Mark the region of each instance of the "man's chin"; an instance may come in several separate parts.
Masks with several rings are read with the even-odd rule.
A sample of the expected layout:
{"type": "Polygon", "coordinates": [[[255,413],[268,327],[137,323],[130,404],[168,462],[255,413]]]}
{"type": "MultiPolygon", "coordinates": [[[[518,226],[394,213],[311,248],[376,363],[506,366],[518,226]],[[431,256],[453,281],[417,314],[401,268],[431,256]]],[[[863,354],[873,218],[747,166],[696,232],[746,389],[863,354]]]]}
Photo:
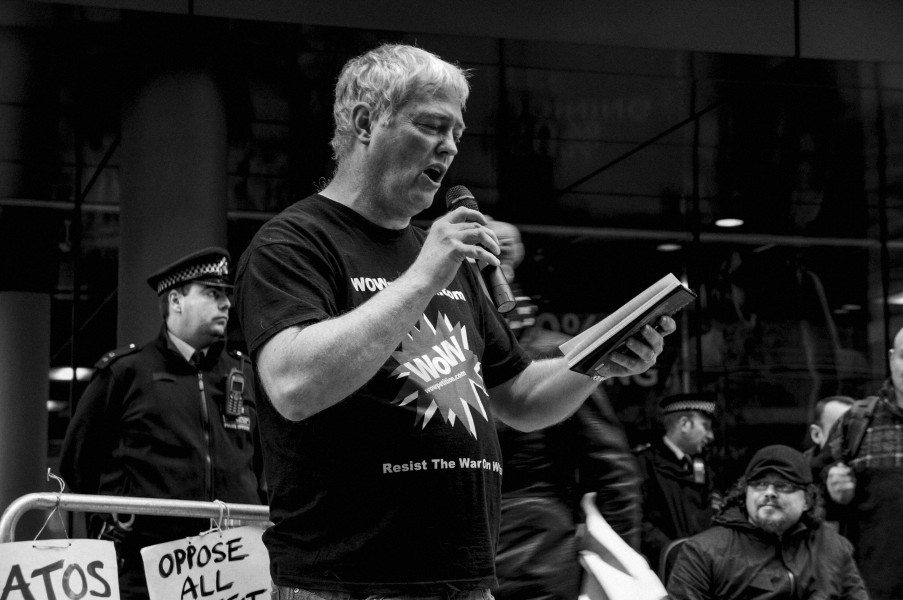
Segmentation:
{"type": "Polygon", "coordinates": [[[775,534],[779,534],[786,530],[786,518],[782,515],[772,512],[770,516],[766,517],[759,516],[756,520],[756,523],[759,528],[767,532],[775,534]]]}
{"type": "Polygon", "coordinates": [[[218,325],[218,324],[213,326],[209,329],[208,334],[215,341],[224,338],[226,334],[227,328],[226,324],[218,325]]]}

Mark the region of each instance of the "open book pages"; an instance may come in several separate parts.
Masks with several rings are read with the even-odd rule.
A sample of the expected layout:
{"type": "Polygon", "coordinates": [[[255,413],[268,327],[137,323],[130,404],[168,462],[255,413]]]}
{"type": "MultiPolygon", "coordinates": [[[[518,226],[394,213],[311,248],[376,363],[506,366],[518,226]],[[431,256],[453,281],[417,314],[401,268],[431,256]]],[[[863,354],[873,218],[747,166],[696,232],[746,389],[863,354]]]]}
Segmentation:
{"type": "Polygon", "coordinates": [[[566,342],[559,347],[572,370],[590,375],[604,364],[610,354],[615,351],[627,351],[625,344],[627,339],[636,334],[647,324],[657,326],[659,317],[673,314],[697,297],[696,294],[683,285],[674,275],[669,273],[599,322],[566,342]]]}

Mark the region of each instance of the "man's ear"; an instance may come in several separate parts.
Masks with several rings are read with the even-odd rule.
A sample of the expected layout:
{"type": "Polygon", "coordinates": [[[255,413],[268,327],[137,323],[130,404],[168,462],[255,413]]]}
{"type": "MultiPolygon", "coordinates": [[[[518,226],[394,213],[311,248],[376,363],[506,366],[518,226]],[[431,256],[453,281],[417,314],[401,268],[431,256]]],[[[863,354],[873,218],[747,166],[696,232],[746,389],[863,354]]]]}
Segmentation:
{"type": "Polygon", "coordinates": [[[810,424],[809,429],[809,434],[811,439],[815,444],[816,446],[821,447],[821,445],[825,435],[821,428],[815,424],[810,424]]]}
{"type": "Polygon", "coordinates": [[[170,312],[181,312],[181,294],[177,290],[173,289],[168,292],[168,300],[169,304],[170,312]]]}
{"type": "Polygon", "coordinates": [[[368,144],[372,136],[373,118],[373,113],[370,107],[364,103],[358,103],[352,108],[351,119],[355,137],[362,143],[368,144]]]}

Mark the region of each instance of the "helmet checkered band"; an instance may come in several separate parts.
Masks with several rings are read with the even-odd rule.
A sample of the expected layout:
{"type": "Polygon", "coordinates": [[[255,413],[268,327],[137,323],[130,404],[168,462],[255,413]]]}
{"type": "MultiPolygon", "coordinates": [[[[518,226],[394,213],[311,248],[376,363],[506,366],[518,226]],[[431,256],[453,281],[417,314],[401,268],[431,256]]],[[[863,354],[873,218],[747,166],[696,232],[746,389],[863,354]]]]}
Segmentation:
{"type": "Polygon", "coordinates": [[[715,411],[715,405],[713,402],[709,402],[696,400],[686,400],[672,403],[663,409],[663,413],[667,414],[668,413],[682,411],[698,411],[713,414],[715,411]]]}
{"type": "Polygon", "coordinates": [[[182,282],[186,282],[195,280],[207,275],[213,275],[223,277],[228,275],[228,259],[224,257],[219,260],[214,262],[196,264],[176,272],[161,279],[157,284],[156,293],[159,294],[165,290],[175,286],[182,282]]]}

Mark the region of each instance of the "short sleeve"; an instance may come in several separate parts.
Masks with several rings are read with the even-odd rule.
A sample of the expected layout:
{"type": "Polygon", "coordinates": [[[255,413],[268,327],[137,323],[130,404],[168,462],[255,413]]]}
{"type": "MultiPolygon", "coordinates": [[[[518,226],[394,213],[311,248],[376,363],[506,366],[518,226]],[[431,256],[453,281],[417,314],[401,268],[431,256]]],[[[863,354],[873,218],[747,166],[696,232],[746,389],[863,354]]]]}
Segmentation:
{"type": "Polygon", "coordinates": [[[335,278],[327,257],[316,246],[296,240],[283,239],[254,245],[242,256],[236,276],[235,302],[240,323],[250,353],[253,357],[266,341],[281,330],[305,323],[320,321],[336,314],[335,295],[336,291],[335,278]]]}

